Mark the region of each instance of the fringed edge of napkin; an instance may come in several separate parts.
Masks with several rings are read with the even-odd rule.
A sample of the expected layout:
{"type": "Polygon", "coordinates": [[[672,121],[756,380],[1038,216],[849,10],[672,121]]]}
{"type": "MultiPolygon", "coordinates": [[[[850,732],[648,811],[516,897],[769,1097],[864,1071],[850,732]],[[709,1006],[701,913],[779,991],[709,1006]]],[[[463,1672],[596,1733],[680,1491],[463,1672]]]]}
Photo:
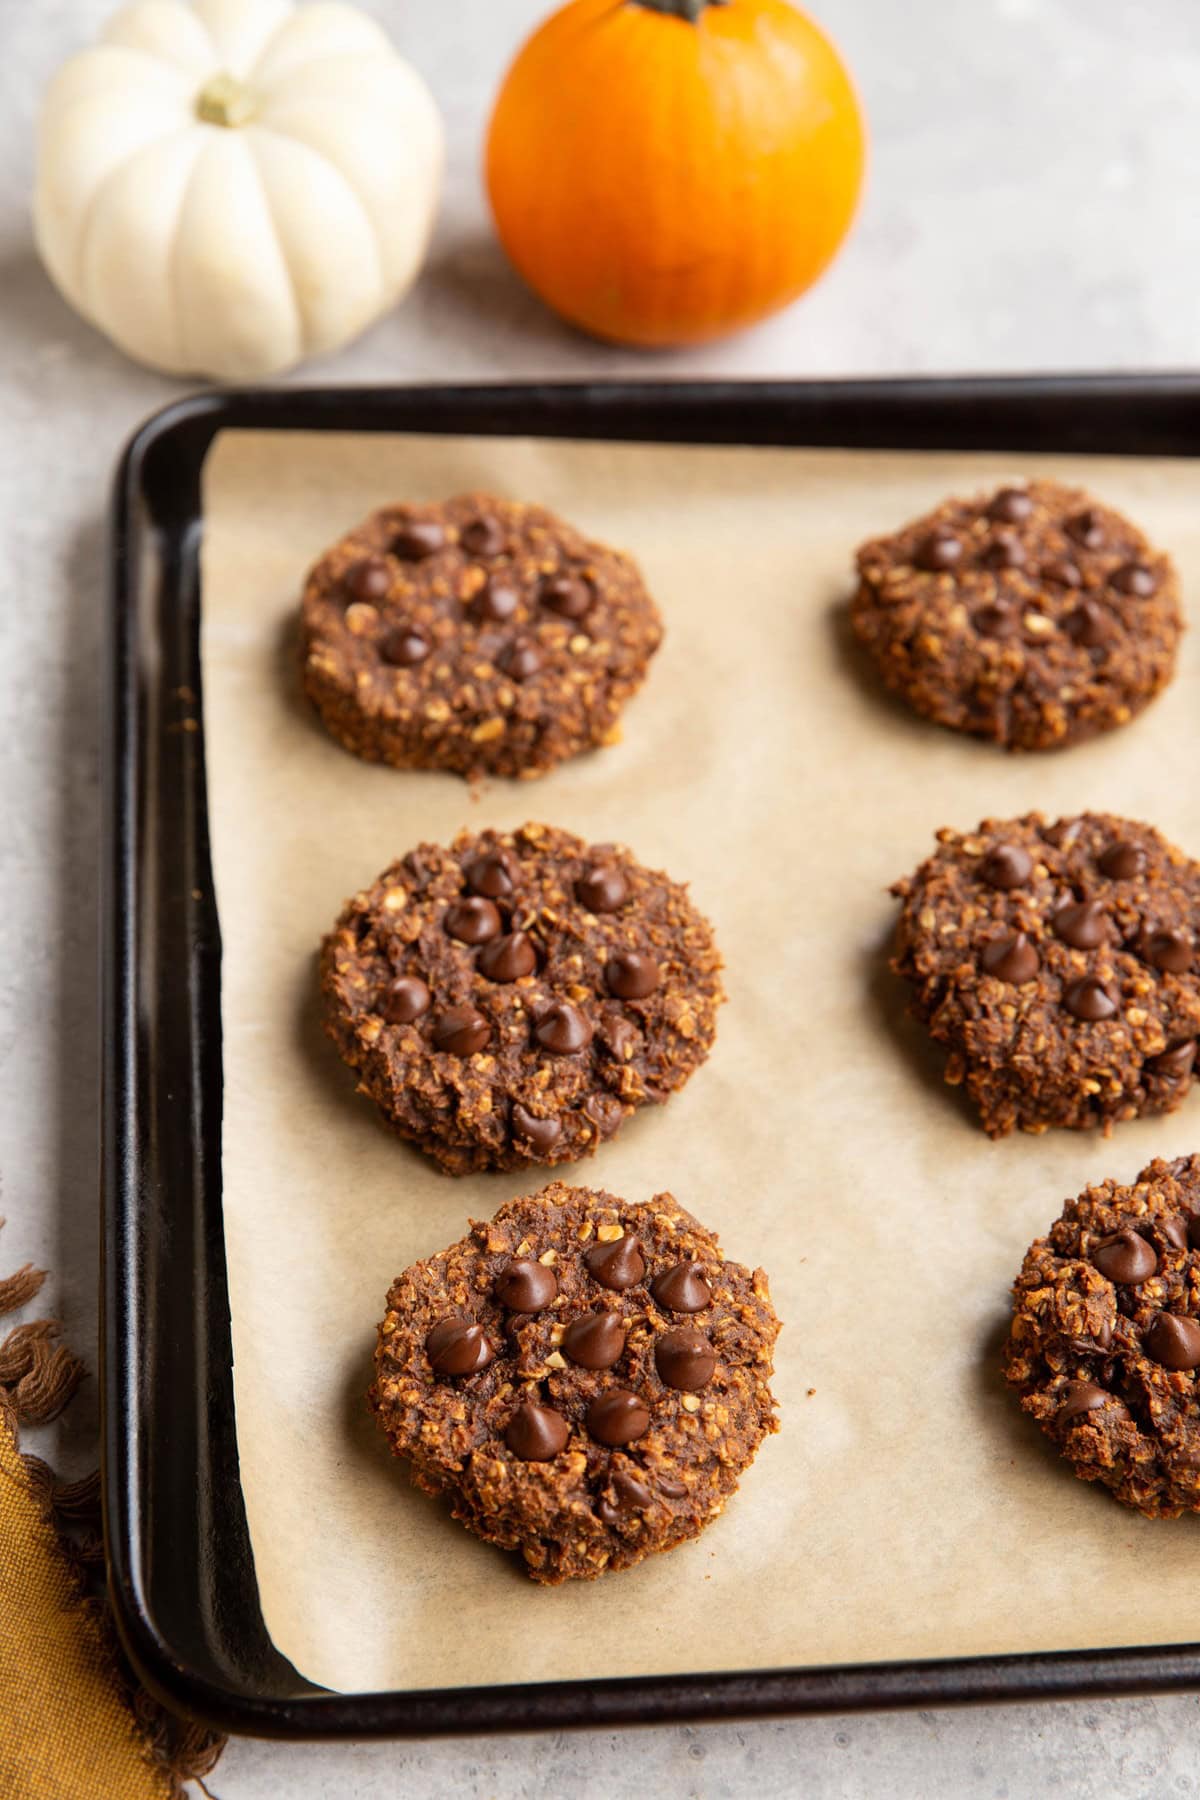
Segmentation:
{"type": "MultiPolygon", "coordinates": [[[[70,1577],[80,1613],[89,1616],[101,1638],[115,1686],[134,1719],[150,1760],[168,1777],[175,1800],[186,1800],[186,1784],[193,1781],[208,1795],[203,1779],[216,1765],[227,1738],[165,1710],[137,1681],[122,1651],[107,1604],[99,1471],[73,1482],[60,1482],[45,1460],[20,1450],[20,1427],[48,1424],[66,1408],[87,1373],[84,1363],[61,1340],[61,1325],[54,1319],[39,1319],[14,1326],[0,1341],[0,1429],[7,1429],[16,1449],[31,1496],[70,1577]]],[[[47,1274],[28,1264],[0,1281],[0,1318],[25,1307],[39,1294],[47,1274]]]]}

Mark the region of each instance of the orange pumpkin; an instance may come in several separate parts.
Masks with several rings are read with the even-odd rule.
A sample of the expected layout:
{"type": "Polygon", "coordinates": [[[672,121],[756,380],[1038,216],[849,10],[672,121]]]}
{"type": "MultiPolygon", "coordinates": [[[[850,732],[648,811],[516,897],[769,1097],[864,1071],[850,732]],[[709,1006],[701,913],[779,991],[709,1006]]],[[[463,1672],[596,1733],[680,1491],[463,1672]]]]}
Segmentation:
{"type": "Polygon", "coordinates": [[[789,303],[821,274],[847,233],[862,182],[864,125],[848,74],[828,38],[785,0],[571,0],[526,42],[506,76],[491,119],[486,154],[486,181],[499,236],[515,267],[537,293],[568,320],[603,338],[651,347],[701,341],[744,327],[789,303]]]}

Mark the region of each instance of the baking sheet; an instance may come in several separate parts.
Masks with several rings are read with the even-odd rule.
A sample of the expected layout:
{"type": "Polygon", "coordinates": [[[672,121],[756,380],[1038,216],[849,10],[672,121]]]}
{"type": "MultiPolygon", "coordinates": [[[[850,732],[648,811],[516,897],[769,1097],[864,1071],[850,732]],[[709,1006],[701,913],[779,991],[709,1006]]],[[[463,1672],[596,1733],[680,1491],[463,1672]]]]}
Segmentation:
{"type": "Polygon", "coordinates": [[[229,432],[206,464],[202,658],[210,825],[223,941],[224,1193],[241,1469],[263,1612],[274,1643],[314,1682],[351,1691],[1169,1643],[1199,1639],[1196,1520],[1145,1522],[1073,1478],[997,1377],[1008,1287],[1027,1243],[1086,1182],[1200,1146],[1200,1098],[1169,1119],[1125,1124],[1111,1141],[1062,1133],[989,1143],[941,1072],[883,963],[895,909],[885,887],[927,853],[935,827],[1024,812],[1103,808],[1149,819],[1200,852],[1195,633],[1170,691],[1126,730],[1059,756],[1015,759],[919,723],[883,695],[849,650],[843,612],[854,545],[955,491],[1034,473],[1079,480],[1133,515],[1179,557],[1186,594],[1200,591],[1200,469],[1186,461],[742,450],[395,436],[229,432]],[[722,1518],[695,1543],[599,1583],[540,1589],[411,1488],[364,1409],[375,1327],[391,1276],[541,1180],[537,1172],[449,1180],[388,1134],[319,1030],[313,952],[346,897],[418,840],[531,818],[630,845],[642,859],[690,882],[725,951],[729,994],[712,1060],[667,1108],[647,1110],[577,1174],[633,1200],[666,1188],[720,1232],[728,1255],[767,1268],[781,1319],[776,1385],[782,1420],[722,1518]],[[667,618],[668,637],[617,745],[534,783],[487,785],[365,767],[328,742],[298,699],[292,622],[302,573],[321,549],[377,504],[478,487],[540,500],[638,557],[667,618]]]}

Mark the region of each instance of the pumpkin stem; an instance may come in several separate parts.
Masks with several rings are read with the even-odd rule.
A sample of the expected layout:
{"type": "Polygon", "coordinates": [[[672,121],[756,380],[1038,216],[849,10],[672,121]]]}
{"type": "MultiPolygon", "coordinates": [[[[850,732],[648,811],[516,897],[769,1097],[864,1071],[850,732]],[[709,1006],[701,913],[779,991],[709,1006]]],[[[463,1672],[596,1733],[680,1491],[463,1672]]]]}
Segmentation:
{"type": "Polygon", "coordinates": [[[707,5],[727,5],[729,0],[634,0],[634,3],[653,11],[685,20],[691,23],[697,23],[707,5]]]}
{"type": "Polygon", "coordinates": [[[228,73],[218,73],[209,80],[198,94],[195,105],[196,116],[200,121],[223,127],[232,128],[247,124],[253,117],[256,110],[255,99],[249,87],[228,73]]]}

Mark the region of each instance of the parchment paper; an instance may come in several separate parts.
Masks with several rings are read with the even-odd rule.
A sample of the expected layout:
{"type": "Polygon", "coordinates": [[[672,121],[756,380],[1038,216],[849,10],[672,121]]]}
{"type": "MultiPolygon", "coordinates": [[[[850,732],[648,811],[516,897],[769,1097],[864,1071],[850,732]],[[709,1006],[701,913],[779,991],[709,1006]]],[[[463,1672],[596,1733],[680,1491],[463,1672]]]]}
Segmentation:
{"type": "Polygon", "coordinates": [[[453,439],[226,434],[207,465],[203,595],[204,722],[217,890],[224,946],[224,1189],[241,1468],[265,1619],[276,1645],[312,1680],[349,1690],[1177,1642],[1200,1637],[1197,1522],[1147,1523],[1073,1478],[997,1377],[1008,1289],[1028,1242],[1086,1182],[1200,1146],[1200,1098],[1171,1119],[1121,1125],[1112,1141],[1060,1132],[991,1144],[951,1089],[882,962],[896,908],[884,889],[928,852],[935,827],[1024,812],[1106,808],[1157,822],[1173,840],[1200,853],[1196,635],[1171,690],[1132,727],[1058,756],[1012,758],[917,722],[885,697],[850,652],[840,614],[855,544],[954,491],[1024,473],[1076,477],[1136,517],[1180,558],[1186,591],[1200,592],[1200,474],[1186,462],[709,450],[453,439]],[[777,1359],[783,1433],[767,1442],[725,1515],[697,1543],[600,1582],[542,1591],[411,1489],[363,1407],[376,1324],[390,1277],[540,1181],[538,1174],[447,1179],[387,1133],[318,1029],[313,951],[346,897],[418,840],[530,817],[629,845],[646,861],[690,882],[725,951],[729,994],[712,1060],[665,1109],[648,1109],[577,1175],[635,1200],[667,1187],[721,1233],[728,1254],[767,1268],[784,1327],[777,1359]],[[291,623],[305,567],[372,506],[403,495],[429,499],[476,486],[540,500],[637,555],[667,617],[668,638],[618,745],[534,783],[493,784],[476,796],[459,779],[363,767],[327,740],[298,701],[291,623]]]}

